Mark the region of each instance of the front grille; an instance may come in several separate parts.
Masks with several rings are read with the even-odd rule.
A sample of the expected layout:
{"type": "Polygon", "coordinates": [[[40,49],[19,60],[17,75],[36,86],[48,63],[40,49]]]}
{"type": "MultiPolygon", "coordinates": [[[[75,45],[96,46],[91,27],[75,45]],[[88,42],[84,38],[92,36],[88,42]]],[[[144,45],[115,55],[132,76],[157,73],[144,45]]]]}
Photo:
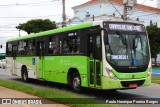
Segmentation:
{"type": "Polygon", "coordinates": [[[113,67],[117,72],[122,73],[132,73],[141,72],[145,72],[147,70],[148,66],[140,66],[136,68],[130,68],[126,66],[127,67],[121,67],[113,66],[113,67]]]}
{"type": "Polygon", "coordinates": [[[143,85],[145,80],[138,80],[136,81],[121,81],[122,86],[125,87],[129,87],[130,84],[137,84],[137,86],[139,86],[143,85]]]}

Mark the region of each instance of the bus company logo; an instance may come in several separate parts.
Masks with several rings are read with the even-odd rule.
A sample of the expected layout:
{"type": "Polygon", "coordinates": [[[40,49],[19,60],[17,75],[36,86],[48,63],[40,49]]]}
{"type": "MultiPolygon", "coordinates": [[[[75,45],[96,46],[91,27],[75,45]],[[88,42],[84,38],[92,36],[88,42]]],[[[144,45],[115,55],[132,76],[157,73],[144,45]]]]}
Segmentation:
{"type": "Polygon", "coordinates": [[[133,73],[132,78],[135,78],[135,74],[134,75],[133,73]]]}
{"type": "Polygon", "coordinates": [[[11,104],[11,99],[2,99],[2,104],[11,104]]]}

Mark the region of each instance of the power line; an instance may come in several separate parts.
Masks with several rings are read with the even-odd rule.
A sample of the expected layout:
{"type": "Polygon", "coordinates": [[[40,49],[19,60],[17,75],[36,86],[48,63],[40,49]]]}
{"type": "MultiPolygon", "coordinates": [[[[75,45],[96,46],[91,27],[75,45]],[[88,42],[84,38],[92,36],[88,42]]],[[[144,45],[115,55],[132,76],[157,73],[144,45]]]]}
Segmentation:
{"type": "MultiPolygon", "coordinates": [[[[49,3],[57,1],[58,1],[60,0],[54,0],[52,1],[40,2],[36,2],[32,3],[34,2],[30,3],[20,3],[10,4],[0,5],[0,7],[7,7],[20,6],[32,5],[36,5],[40,4],[49,3]]],[[[58,2],[60,3],[62,2],[58,2]]]]}
{"type": "Polygon", "coordinates": [[[110,3],[115,9],[119,14],[121,17],[122,15],[119,11],[110,0],[108,0],[110,3]]]}
{"type": "MultiPolygon", "coordinates": [[[[53,5],[54,4],[24,5],[24,6],[35,6],[38,7],[39,6],[53,5]]],[[[0,8],[8,8],[8,7],[0,7],[0,8]]],[[[59,3],[58,5],[62,5],[62,3],[59,3]]],[[[9,7],[15,7],[15,6],[9,6],[9,7]]],[[[56,4],[57,5],[57,4],[56,4]]]]}
{"type": "MultiPolygon", "coordinates": [[[[28,5],[22,5],[25,6],[38,6],[36,7],[41,6],[52,5],[54,4],[50,4],[46,3],[47,4],[40,4],[28,5]]],[[[56,5],[62,5],[62,3],[53,3],[56,5]]]]}
{"type": "Polygon", "coordinates": [[[15,36],[9,36],[5,37],[1,36],[3,37],[0,36],[0,38],[4,38],[15,37],[19,37],[17,35],[15,36]]]}
{"type": "MultiPolygon", "coordinates": [[[[148,18],[139,18],[139,20],[144,20],[149,21],[148,18]]],[[[159,23],[160,19],[156,19],[153,21],[158,21],[159,23]]]]}
{"type": "MultiPolygon", "coordinates": [[[[137,10],[133,10],[132,13],[127,17],[131,17],[129,16],[133,15],[133,13],[137,10]]],[[[138,5],[143,5],[147,0],[145,0],[140,4],[138,5]]],[[[137,14],[137,13],[136,12],[136,14],[137,14]]]]}
{"type": "Polygon", "coordinates": [[[16,30],[0,30],[0,34],[3,33],[8,33],[15,32],[19,32],[19,29],[14,29],[16,30]]]}
{"type": "Polygon", "coordinates": [[[147,0],[144,0],[141,4],[141,5],[145,3],[147,0]]]}
{"type": "Polygon", "coordinates": [[[160,13],[158,12],[154,13],[153,13],[145,15],[137,16],[138,17],[148,16],[153,15],[159,15],[160,13]]]}
{"type": "Polygon", "coordinates": [[[44,16],[40,16],[28,17],[0,17],[1,18],[6,18],[4,19],[9,18],[21,18],[19,19],[23,18],[21,19],[26,18],[34,18],[47,17],[51,17],[55,16],[59,17],[61,16],[57,16],[61,14],[56,14],[54,15],[50,15],[44,16]]]}
{"type": "MultiPolygon", "coordinates": [[[[18,19],[26,19],[30,18],[28,19],[35,18],[35,19],[38,18],[49,17],[53,17],[60,18],[61,16],[61,14],[57,14],[53,15],[41,16],[27,17],[0,17],[0,18],[4,19],[2,18],[7,19],[7,18],[10,19],[15,19],[13,18],[18,19]]],[[[17,26],[16,22],[15,25],[13,22],[12,24],[6,23],[0,23],[0,28],[2,26],[9,27],[13,26],[17,26]]],[[[67,17],[70,17],[70,15],[67,15],[67,17]]],[[[19,23],[20,23],[20,22],[19,21],[19,23]]],[[[22,23],[23,23],[23,22],[22,21],[22,23]]]]}

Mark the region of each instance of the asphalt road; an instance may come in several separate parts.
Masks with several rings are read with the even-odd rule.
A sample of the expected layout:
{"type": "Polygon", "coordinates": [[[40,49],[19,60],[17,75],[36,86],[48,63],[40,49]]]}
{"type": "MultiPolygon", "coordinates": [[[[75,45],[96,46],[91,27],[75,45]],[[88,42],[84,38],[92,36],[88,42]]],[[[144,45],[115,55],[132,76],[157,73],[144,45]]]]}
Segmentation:
{"type": "MultiPolygon", "coordinates": [[[[134,98],[160,98],[160,85],[156,84],[151,84],[150,86],[144,87],[139,87],[136,89],[120,90],[112,92],[110,91],[105,91],[90,89],[84,89],[84,92],[83,90],[82,94],[86,95],[90,97],[95,97],[99,99],[100,100],[104,100],[106,98],[127,98],[125,99],[134,98]]],[[[65,90],[70,91],[70,89],[67,85],[54,83],[42,81],[33,80],[29,83],[24,83],[21,79],[21,78],[16,76],[12,76],[9,72],[5,72],[5,70],[4,69],[0,69],[0,78],[3,79],[7,80],[14,81],[26,84],[27,85],[32,86],[38,88],[57,88],[61,90],[65,90]]],[[[115,104],[112,106],[117,107],[140,107],[138,106],[143,107],[160,107],[160,104],[153,105],[149,104],[129,104],[131,105],[123,104],[115,104]]]]}

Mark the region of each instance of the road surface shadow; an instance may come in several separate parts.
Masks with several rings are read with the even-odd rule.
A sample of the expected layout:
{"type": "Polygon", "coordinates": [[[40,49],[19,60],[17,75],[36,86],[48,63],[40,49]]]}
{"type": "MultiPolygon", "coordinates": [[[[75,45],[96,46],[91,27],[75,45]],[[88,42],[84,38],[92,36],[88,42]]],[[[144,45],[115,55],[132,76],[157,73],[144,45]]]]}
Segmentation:
{"type": "MultiPolygon", "coordinates": [[[[144,96],[136,95],[138,94],[127,93],[120,91],[116,90],[118,91],[114,90],[103,90],[97,89],[83,88],[82,92],[79,94],[84,95],[86,95],[90,97],[98,98],[103,99],[107,98],[108,100],[108,98],[112,99],[119,98],[123,99],[123,98],[127,99],[125,98],[142,98],[140,97],[144,98],[144,96]]],[[[32,79],[30,79],[29,83],[25,83],[27,85],[32,86],[38,88],[55,88],[61,90],[65,90],[71,92],[72,92],[71,88],[68,85],[59,83],[44,81],[32,79]]],[[[21,79],[22,78],[12,78],[13,81],[18,81],[16,82],[24,83],[21,79]]],[[[133,90],[135,89],[130,89],[133,90]]]]}

